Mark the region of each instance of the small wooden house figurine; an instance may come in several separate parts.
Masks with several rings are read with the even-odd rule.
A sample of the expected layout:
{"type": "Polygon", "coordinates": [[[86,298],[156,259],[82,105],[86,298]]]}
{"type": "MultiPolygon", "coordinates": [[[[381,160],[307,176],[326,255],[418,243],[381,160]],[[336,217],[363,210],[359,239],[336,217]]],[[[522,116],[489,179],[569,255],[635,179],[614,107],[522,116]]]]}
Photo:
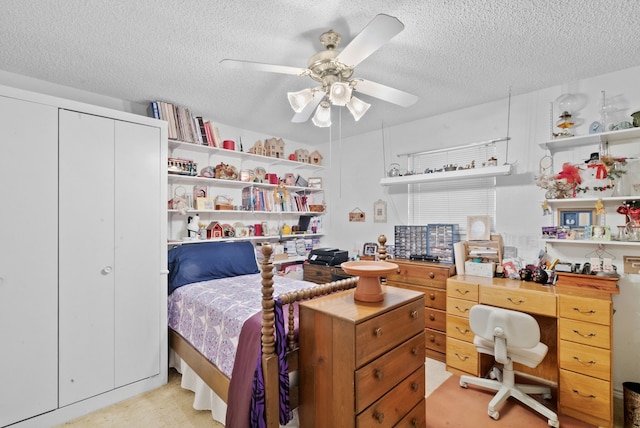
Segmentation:
{"type": "Polygon", "coordinates": [[[285,145],[284,141],[280,138],[273,137],[269,139],[265,140],[265,148],[267,156],[277,158],[284,159],[285,157],[284,145],[285,145]]]}
{"type": "Polygon", "coordinates": [[[309,155],[309,163],[312,164],[317,165],[321,165],[322,158],[323,158],[321,154],[316,150],[309,155]]]}
{"type": "Polygon", "coordinates": [[[251,153],[258,155],[265,156],[267,155],[267,151],[262,141],[263,140],[258,140],[254,145],[249,151],[251,153]]]}
{"type": "Polygon", "coordinates": [[[223,229],[220,223],[216,221],[212,221],[207,227],[206,231],[207,235],[207,239],[220,238],[224,237],[223,229]]]}
{"type": "Polygon", "coordinates": [[[309,154],[308,150],[304,149],[298,149],[296,150],[295,151],[296,157],[298,162],[305,163],[309,163],[309,154]]]}

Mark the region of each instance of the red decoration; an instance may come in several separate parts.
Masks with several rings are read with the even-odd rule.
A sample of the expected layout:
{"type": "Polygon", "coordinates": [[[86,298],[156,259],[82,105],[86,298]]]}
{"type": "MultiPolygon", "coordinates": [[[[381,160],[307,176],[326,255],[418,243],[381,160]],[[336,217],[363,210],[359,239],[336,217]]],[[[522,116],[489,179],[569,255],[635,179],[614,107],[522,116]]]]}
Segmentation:
{"type": "Polygon", "coordinates": [[[556,175],[556,179],[560,180],[565,178],[568,184],[578,184],[582,183],[579,172],[579,168],[567,162],[563,164],[562,171],[556,175]]]}

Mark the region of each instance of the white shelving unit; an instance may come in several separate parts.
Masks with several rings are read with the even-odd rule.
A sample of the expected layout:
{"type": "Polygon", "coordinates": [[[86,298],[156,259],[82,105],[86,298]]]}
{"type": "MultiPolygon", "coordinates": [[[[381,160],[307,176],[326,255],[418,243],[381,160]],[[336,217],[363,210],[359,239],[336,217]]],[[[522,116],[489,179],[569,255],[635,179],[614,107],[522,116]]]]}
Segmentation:
{"type": "Polygon", "coordinates": [[[395,177],[387,177],[380,180],[381,186],[387,186],[405,184],[414,184],[432,182],[478,178],[496,176],[505,176],[511,174],[511,164],[493,166],[459,170],[417,174],[395,177]]]}
{"type": "Polygon", "coordinates": [[[554,139],[539,143],[539,146],[544,149],[548,149],[553,154],[557,152],[569,150],[578,147],[590,145],[596,145],[608,143],[610,145],[628,142],[631,140],[640,139],[640,128],[636,127],[627,129],[570,137],[554,139]]]}

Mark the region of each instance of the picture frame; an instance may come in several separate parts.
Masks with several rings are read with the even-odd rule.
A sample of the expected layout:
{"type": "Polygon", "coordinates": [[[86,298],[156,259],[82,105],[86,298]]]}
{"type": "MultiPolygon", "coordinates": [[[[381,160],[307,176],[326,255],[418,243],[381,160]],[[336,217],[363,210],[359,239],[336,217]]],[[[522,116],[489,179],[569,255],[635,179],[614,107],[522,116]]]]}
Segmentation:
{"type": "Polygon", "coordinates": [[[196,198],[196,210],[214,210],[215,203],[215,199],[213,198],[205,198],[200,197],[196,198]]]}
{"type": "Polygon", "coordinates": [[[369,242],[370,243],[365,243],[363,246],[363,250],[361,258],[361,260],[375,260],[377,253],[378,248],[378,244],[377,243],[369,242]]]}
{"type": "Polygon", "coordinates": [[[203,198],[207,198],[208,196],[208,188],[207,186],[199,185],[195,185],[193,189],[193,195],[194,199],[203,198]]]}
{"type": "Polygon", "coordinates": [[[595,217],[595,209],[558,209],[558,226],[573,229],[580,229],[584,230],[587,226],[591,226],[595,217]]]}
{"type": "Polygon", "coordinates": [[[609,226],[595,225],[585,226],[585,238],[594,241],[611,241],[611,232],[609,226]]]}
{"type": "Polygon", "coordinates": [[[481,216],[467,216],[467,241],[483,241],[490,240],[490,216],[483,215],[481,216]]]}
{"type": "Polygon", "coordinates": [[[322,178],[320,177],[309,177],[307,183],[309,188],[320,189],[322,188],[322,178]]]}
{"type": "Polygon", "coordinates": [[[374,223],[387,223],[387,202],[379,199],[378,201],[374,202],[373,213],[373,219],[374,223]]]}

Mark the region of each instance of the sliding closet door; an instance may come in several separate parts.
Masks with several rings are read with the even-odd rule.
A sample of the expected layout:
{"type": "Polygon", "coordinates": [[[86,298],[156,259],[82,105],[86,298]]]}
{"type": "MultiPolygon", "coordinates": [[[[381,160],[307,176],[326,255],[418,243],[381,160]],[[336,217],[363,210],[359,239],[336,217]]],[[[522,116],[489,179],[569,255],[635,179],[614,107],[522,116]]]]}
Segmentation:
{"type": "Polygon", "coordinates": [[[59,143],[60,147],[59,162],[60,192],[59,199],[60,285],[60,331],[59,335],[60,359],[60,407],[114,389],[114,283],[115,279],[114,246],[114,120],[66,110],[60,110],[59,143]]]}
{"type": "Polygon", "coordinates": [[[58,151],[57,136],[58,108],[0,96],[0,145],[2,149],[2,166],[0,170],[3,203],[0,224],[0,321],[0,427],[55,409],[57,405],[57,341],[58,297],[57,236],[58,172],[57,161],[58,151]]]}

